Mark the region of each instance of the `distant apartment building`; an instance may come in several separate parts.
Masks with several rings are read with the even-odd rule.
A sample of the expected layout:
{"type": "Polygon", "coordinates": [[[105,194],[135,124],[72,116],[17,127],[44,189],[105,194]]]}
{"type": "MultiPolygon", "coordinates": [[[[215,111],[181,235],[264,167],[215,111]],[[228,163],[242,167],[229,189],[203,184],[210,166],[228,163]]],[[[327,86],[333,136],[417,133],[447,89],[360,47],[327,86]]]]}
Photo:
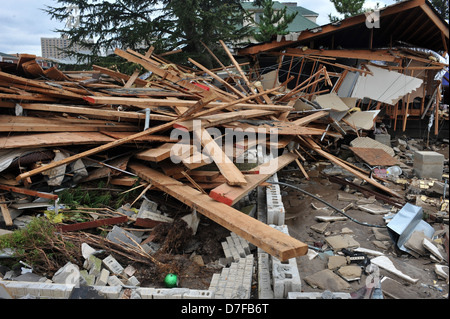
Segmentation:
{"type": "Polygon", "coordinates": [[[76,51],[76,52],[89,54],[89,51],[84,47],[78,44],[73,44],[75,45],[70,46],[70,39],[66,37],[54,38],[47,38],[43,37],[41,40],[41,45],[42,57],[47,58],[55,59],[63,62],[72,60],[64,50],[68,49],[72,51],[76,51]]]}

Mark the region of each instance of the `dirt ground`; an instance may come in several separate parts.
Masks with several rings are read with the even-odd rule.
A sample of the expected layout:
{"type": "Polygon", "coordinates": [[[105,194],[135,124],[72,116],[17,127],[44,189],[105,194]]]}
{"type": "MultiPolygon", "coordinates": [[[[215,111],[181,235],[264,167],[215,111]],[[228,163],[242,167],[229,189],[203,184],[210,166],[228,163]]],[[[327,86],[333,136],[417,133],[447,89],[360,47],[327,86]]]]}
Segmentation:
{"type": "MultiPolygon", "coordinates": [[[[392,241],[384,250],[374,244],[375,236],[371,227],[359,224],[351,220],[330,222],[324,234],[312,230],[311,226],[317,224],[316,216],[330,215],[322,210],[314,209],[312,203],[317,208],[327,207],[326,205],[311,197],[289,187],[282,187],[284,205],[286,210],[285,222],[288,227],[291,236],[309,245],[327,250],[327,243],[324,236],[339,235],[345,227],[351,230],[351,234],[361,247],[382,252],[392,260],[397,269],[415,279],[419,279],[416,284],[411,284],[394,275],[388,273],[381,268],[380,272],[381,276],[387,276],[400,282],[408,293],[408,298],[429,299],[443,299],[448,292],[448,284],[436,275],[433,263],[430,258],[421,257],[416,258],[404,252],[399,256],[395,250],[392,241]]],[[[313,173],[309,174],[311,178],[308,182],[301,174],[289,172],[278,172],[280,182],[286,179],[292,182],[286,182],[297,186],[312,194],[316,195],[337,208],[342,209],[347,206],[349,202],[338,200],[338,194],[348,194],[340,184],[330,182],[328,179],[313,173]]],[[[321,252],[319,255],[311,260],[306,256],[297,257],[298,268],[302,282],[302,290],[306,292],[323,292],[323,289],[314,288],[305,282],[305,278],[319,271],[327,268],[328,256],[321,252]]],[[[386,225],[382,215],[375,215],[356,209],[350,209],[345,212],[358,221],[372,225],[386,225]]],[[[365,287],[367,276],[363,273],[361,279],[349,282],[351,289],[349,293],[355,292],[365,287]]],[[[430,223],[436,230],[441,229],[441,223],[430,223]]],[[[388,236],[387,230],[382,228],[376,228],[388,236]]],[[[395,185],[395,190],[401,192],[403,187],[395,185]]],[[[334,291],[333,286],[330,282],[329,290],[334,291]]],[[[341,216],[338,212],[333,215],[341,216]]],[[[355,191],[350,189],[350,194],[355,191]]],[[[386,204],[379,201],[378,204],[386,204]]],[[[384,297],[390,299],[389,295],[384,297]]]]}
{"type": "MultiPolygon", "coordinates": [[[[361,247],[382,252],[392,260],[397,268],[408,276],[418,279],[417,284],[412,284],[381,269],[379,274],[397,280],[407,293],[399,294],[400,297],[423,299],[444,299],[449,290],[446,282],[437,276],[434,270],[434,264],[429,257],[416,258],[406,253],[399,254],[399,250],[395,250],[393,242],[389,242],[384,250],[374,244],[376,238],[372,227],[358,224],[351,220],[331,222],[324,233],[315,232],[310,226],[320,223],[314,218],[318,216],[329,215],[332,210],[322,210],[326,205],[294,189],[281,186],[282,196],[286,212],[285,221],[291,236],[313,247],[321,248],[323,251],[317,250],[318,256],[311,260],[306,256],[297,257],[297,261],[303,292],[322,292],[326,289],[312,287],[304,280],[309,276],[327,268],[328,256],[325,251],[331,251],[325,239],[328,236],[341,234],[346,228],[361,247]]],[[[157,253],[156,258],[173,266],[179,278],[179,287],[195,289],[208,289],[213,273],[220,273],[222,267],[217,263],[224,255],[221,244],[230,234],[229,230],[202,216],[196,235],[184,233],[182,225],[178,225],[177,230],[162,227],[155,232],[155,242],[161,243],[166,249],[167,254],[157,253]],[[201,256],[200,260],[204,265],[199,265],[195,260],[195,256],[201,256]]],[[[319,173],[328,165],[309,172],[310,180],[306,180],[293,165],[277,173],[279,180],[301,188],[340,209],[346,207],[350,202],[337,199],[339,194],[350,194],[364,198],[365,196],[343,186],[329,181],[327,177],[319,173]]],[[[157,272],[140,266],[137,276],[145,287],[163,287],[164,271],[157,272]]],[[[354,219],[366,224],[386,226],[383,215],[375,215],[352,208],[345,212],[354,219]]],[[[348,282],[351,288],[342,292],[355,293],[365,287],[368,274],[363,273],[360,280],[348,282]]],[[[391,183],[389,187],[401,194],[405,192],[404,187],[391,183]]],[[[437,230],[441,229],[442,223],[428,222],[437,230]]],[[[382,233],[388,236],[386,228],[376,228],[382,233]]],[[[331,283],[327,290],[337,291],[331,283]]],[[[252,298],[257,298],[257,293],[253,291],[252,298]]],[[[377,200],[378,205],[387,204],[377,200]]],[[[384,295],[388,300],[393,296],[384,295]]],[[[254,290],[258,287],[255,281],[254,290]]],[[[340,216],[336,211],[333,215],[340,216]]]]}

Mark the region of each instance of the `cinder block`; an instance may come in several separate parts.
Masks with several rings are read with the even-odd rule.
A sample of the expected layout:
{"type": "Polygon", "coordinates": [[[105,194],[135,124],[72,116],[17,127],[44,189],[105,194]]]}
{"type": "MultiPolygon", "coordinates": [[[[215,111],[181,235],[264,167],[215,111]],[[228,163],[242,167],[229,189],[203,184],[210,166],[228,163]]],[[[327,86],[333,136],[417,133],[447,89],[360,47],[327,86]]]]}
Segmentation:
{"type": "Polygon", "coordinates": [[[92,287],[100,293],[98,294],[100,294],[104,295],[107,299],[118,299],[122,290],[122,286],[94,286],[92,287]]]}
{"type": "Polygon", "coordinates": [[[129,286],[139,286],[140,284],[139,280],[134,276],[133,276],[129,278],[128,279],[126,285],[129,286]]]}
{"type": "Polygon", "coordinates": [[[273,290],[271,284],[270,266],[269,262],[270,262],[269,254],[262,252],[258,252],[258,272],[257,270],[258,277],[258,299],[273,299],[274,297],[273,290]]]}
{"type": "Polygon", "coordinates": [[[142,299],[153,299],[153,295],[154,295],[156,289],[155,288],[141,287],[140,287],[136,289],[136,290],[140,295],[142,299]]]}
{"type": "MultiPolygon", "coordinates": [[[[284,262],[282,262],[278,259],[272,256],[272,276],[273,284],[274,298],[287,298],[289,292],[301,291],[301,282],[297,264],[296,259],[292,258],[284,262]]],[[[276,229],[277,229],[286,234],[289,234],[288,230],[286,225],[278,226],[270,225],[276,229]]]]}
{"type": "Polygon", "coordinates": [[[95,284],[97,286],[106,286],[108,282],[108,280],[110,273],[107,269],[103,268],[100,273],[95,284]]]}
{"type": "Polygon", "coordinates": [[[124,272],[124,268],[114,259],[112,255],[110,255],[103,259],[103,263],[105,266],[111,273],[119,275],[123,273],[124,272]]]}
{"type": "Polygon", "coordinates": [[[214,299],[214,292],[213,292],[209,290],[200,290],[190,289],[189,291],[183,294],[182,298],[185,299],[214,299]]]}
{"type": "Polygon", "coordinates": [[[414,159],[413,168],[416,174],[420,178],[434,178],[440,181],[442,178],[445,157],[441,154],[433,151],[416,151],[414,154],[414,159]]]}
{"type": "Polygon", "coordinates": [[[352,299],[351,295],[349,293],[339,292],[334,292],[326,291],[324,292],[289,292],[288,295],[287,299],[352,299]]]}
{"type": "Polygon", "coordinates": [[[2,285],[7,288],[9,293],[15,298],[20,298],[29,294],[32,296],[40,298],[57,299],[66,299],[71,295],[72,289],[76,286],[73,284],[62,284],[48,283],[32,282],[10,281],[1,281],[2,285]]]}
{"type": "Polygon", "coordinates": [[[376,141],[377,141],[381,143],[390,147],[391,147],[391,136],[388,134],[375,134],[374,136],[376,141]]]}
{"type": "Polygon", "coordinates": [[[117,286],[122,287],[124,285],[122,281],[116,276],[114,275],[112,275],[108,277],[108,285],[113,286],[117,286]]]}
{"type": "Polygon", "coordinates": [[[153,299],[182,299],[184,294],[188,292],[190,290],[186,288],[172,288],[170,289],[155,289],[153,296],[153,299]]]}
{"type": "Polygon", "coordinates": [[[298,269],[295,258],[290,259],[285,263],[280,261],[274,257],[272,257],[273,262],[272,269],[272,273],[274,292],[274,298],[287,298],[289,292],[294,292],[301,291],[301,283],[299,274],[298,269]]]}

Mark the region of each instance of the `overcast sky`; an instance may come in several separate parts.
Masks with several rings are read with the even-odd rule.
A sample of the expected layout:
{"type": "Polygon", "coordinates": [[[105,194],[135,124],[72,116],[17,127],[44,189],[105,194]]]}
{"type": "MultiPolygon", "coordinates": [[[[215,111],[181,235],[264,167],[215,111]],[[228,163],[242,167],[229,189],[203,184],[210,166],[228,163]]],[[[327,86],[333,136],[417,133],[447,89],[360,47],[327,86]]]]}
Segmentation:
{"type": "MultiPolygon", "coordinates": [[[[49,15],[42,11],[47,6],[57,6],[56,0],[14,0],[12,1],[2,1],[0,8],[0,52],[7,53],[25,53],[37,55],[41,55],[40,37],[59,37],[59,34],[53,31],[59,28],[63,28],[64,24],[50,19],[49,15]]],[[[320,13],[317,22],[320,26],[328,23],[328,13],[338,16],[330,0],[301,0],[296,2],[300,5],[315,12],[320,13]]],[[[395,2],[392,0],[383,0],[379,1],[373,0],[366,0],[366,7],[374,7],[377,1],[382,8],[385,4],[389,5],[395,2]]],[[[291,0],[282,0],[279,2],[295,2],[291,0]]]]}

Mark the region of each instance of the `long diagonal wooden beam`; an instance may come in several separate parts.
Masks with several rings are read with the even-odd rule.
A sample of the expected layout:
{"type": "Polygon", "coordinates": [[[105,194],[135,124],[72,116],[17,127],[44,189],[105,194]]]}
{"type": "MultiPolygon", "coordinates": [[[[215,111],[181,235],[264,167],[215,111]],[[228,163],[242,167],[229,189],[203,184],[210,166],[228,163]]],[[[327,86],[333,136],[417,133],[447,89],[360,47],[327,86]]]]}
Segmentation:
{"type": "Polygon", "coordinates": [[[223,203],[218,202],[199,191],[140,163],[130,163],[128,168],[133,172],[156,187],[196,210],[200,213],[258,247],[273,256],[283,261],[306,254],[308,250],[308,245],[286,234],[223,203]]]}

